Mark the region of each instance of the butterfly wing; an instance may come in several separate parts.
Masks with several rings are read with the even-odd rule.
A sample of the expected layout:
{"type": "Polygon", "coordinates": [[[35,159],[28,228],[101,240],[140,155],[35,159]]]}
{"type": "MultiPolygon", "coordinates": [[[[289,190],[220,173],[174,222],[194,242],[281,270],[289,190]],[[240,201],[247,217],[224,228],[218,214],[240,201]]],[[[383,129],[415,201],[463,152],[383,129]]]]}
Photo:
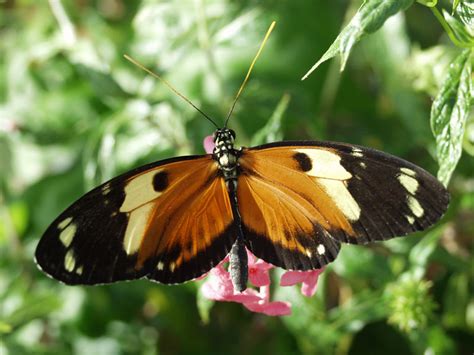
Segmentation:
{"type": "Polygon", "coordinates": [[[243,150],[239,162],[241,171],[238,182],[238,198],[248,247],[257,256],[273,264],[289,269],[304,270],[318,268],[334,260],[339,250],[340,242],[363,244],[371,241],[388,239],[425,229],[435,223],[447,209],[449,196],[445,188],[431,175],[422,169],[402,159],[368,148],[340,143],[324,142],[280,142],[243,150]]]}
{"type": "Polygon", "coordinates": [[[224,181],[219,175],[217,165],[210,155],[169,159],[143,166],[111,180],[89,192],[64,211],[49,227],[40,241],[36,251],[36,260],[44,272],[67,284],[96,284],[145,277],[165,283],[180,283],[200,276],[209,270],[227,255],[235,239],[236,234],[229,200],[224,181]]]}

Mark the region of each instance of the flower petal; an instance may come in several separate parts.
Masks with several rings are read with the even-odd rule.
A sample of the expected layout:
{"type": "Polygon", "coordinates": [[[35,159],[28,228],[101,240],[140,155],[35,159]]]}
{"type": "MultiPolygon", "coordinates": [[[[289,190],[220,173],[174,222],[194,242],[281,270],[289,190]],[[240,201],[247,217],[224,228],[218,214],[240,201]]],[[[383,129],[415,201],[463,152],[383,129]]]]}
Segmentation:
{"type": "Polygon", "coordinates": [[[252,284],[258,287],[269,285],[271,281],[270,282],[269,270],[274,266],[267,263],[262,260],[258,260],[251,265],[249,261],[249,279],[252,284]]]}
{"type": "Polygon", "coordinates": [[[280,281],[280,285],[283,286],[290,286],[303,282],[306,278],[307,277],[306,272],[300,271],[286,271],[281,277],[280,281]]]}
{"type": "Polygon", "coordinates": [[[265,303],[261,301],[260,302],[250,303],[244,303],[243,305],[252,312],[261,313],[271,316],[276,316],[291,315],[291,304],[288,302],[284,302],[278,301],[265,303]]]}
{"type": "Polygon", "coordinates": [[[256,302],[262,299],[256,290],[248,289],[241,293],[235,293],[230,276],[229,272],[225,270],[221,263],[210,271],[208,279],[201,287],[201,292],[206,298],[218,301],[222,301],[237,302],[241,303],[246,302],[256,302]]]}
{"type": "Polygon", "coordinates": [[[314,270],[306,271],[288,271],[283,274],[280,281],[280,286],[290,286],[302,282],[301,291],[303,295],[309,297],[313,296],[316,291],[318,278],[324,269],[323,268],[314,270]]]}
{"type": "Polygon", "coordinates": [[[305,296],[310,297],[314,295],[316,291],[318,279],[320,274],[322,273],[323,269],[317,269],[319,270],[314,270],[307,272],[307,277],[305,281],[303,281],[301,288],[301,293],[305,296]]]}

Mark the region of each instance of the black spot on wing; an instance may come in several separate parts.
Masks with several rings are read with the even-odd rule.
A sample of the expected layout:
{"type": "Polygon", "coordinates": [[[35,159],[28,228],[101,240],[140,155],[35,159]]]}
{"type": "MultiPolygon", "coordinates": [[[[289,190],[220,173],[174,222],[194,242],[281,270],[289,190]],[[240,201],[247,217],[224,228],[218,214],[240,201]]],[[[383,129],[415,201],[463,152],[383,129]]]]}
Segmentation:
{"type": "Polygon", "coordinates": [[[173,284],[180,283],[200,277],[217,265],[227,256],[237,236],[237,229],[235,224],[230,224],[221,235],[217,236],[211,244],[205,249],[200,251],[190,259],[175,267],[171,266],[189,246],[189,243],[175,248],[157,256],[154,267],[146,276],[149,279],[157,281],[166,284],[173,284]]]}
{"type": "Polygon", "coordinates": [[[153,187],[156,192],[160,192],[165,190],[169,184],[168,179],[168,175],[166,171],[161,171],[157,173],[156,173],[153,178],[153,187]]]}
{"type": "Polygon", "coordinates": [[[280,243],[271,239],[271,236],[261,235],[255,232],[243,225],[243,230],[247,247],[254,255],[263,260],[276,266],[289,270],[311,270],[318,269],[334,261],[340,249],[340,243],[336,240],[332,238],[330,234],[319,225],[315,224],[312,235],[304,235],[302,234],[297,237],[298,242],[309,252],[301,253],[300,251],[286,248],[280,243]]]}
{"type": "Polygon", "coordinates": [[[295,159],[299,165],[301,171],[306,172],[311,170],[312,168],[312,164],[311,160],[308,156],[307,154],[300,152],[293,154],[293,159],[295,159]]]}

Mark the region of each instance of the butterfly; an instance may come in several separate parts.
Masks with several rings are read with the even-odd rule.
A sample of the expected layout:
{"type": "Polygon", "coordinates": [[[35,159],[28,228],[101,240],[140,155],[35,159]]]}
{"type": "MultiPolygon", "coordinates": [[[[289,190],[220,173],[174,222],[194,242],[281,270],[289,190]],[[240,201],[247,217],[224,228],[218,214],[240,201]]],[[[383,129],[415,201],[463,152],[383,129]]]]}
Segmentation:
{"type": "Polygon", "coordinates": [[[380,151],[352,144],[317,141],[282,141],[249,148],[235,148],[235,132],[227,127],[230,112],[224,126],[213,133],[215,146],[212,154],[176,157],[141,166],[106,182],[87,193],[60,214],[48,228],[40,240],[35,253],[37,264],[46,274],[69,285],[90,285],[145,278],[167,284],[180,283],[200,277],[218,264],[230,253],[229,268],[236,291],[245,291],[248,276],[246,248],[263,261],[288,270],[316,270],[335,260],[343,243],[358,244],[380,241],[426,229],[438,221],[447,209],[450,194],[437,179],[421,168],[407,161],[380,151]]]}

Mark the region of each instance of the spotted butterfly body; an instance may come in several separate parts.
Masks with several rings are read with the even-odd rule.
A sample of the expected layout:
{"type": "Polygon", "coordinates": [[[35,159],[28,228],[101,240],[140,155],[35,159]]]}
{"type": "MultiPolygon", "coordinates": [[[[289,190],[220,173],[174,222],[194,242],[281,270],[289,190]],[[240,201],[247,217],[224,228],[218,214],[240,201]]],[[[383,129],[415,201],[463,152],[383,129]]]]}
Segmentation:
{"type": "Polygon", "coordinates": [[[242,292],[246,287],[248,271],[245,248],[268,263],[290,270],[310,270],[320,268],[336,259],[342,243],[361,244],[388,239],[428,228],[441,218],[448,206],[449,193],[434,177],[421,168],[404,160],[373,149],[342,143],[305,141],[272,143],[251,148],[234,148],[235,133],[228,128],[216,130],[214,154],[173,158],[145,165],[117,177],[92,190],[66,209],[47,229],[36,250],[36,260],[43,271],[66,284],[100,284],[145,277],[166,284],[181,283],[203,275],[220,262],[230,253],[230,270],[235,289],[242,292]]]}

